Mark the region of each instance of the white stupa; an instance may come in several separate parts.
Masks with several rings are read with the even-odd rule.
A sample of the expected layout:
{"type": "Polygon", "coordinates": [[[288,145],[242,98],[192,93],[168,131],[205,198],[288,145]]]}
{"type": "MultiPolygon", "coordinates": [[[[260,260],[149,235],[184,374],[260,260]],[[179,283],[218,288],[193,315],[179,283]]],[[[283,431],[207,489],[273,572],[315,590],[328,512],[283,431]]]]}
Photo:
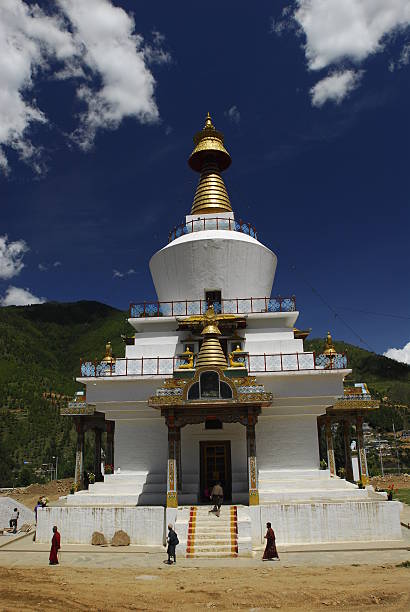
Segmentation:
{"type": "MultiPolygon", "coordinates": [[[[329,469],[319,469],[318,420],[343,394],[343,380],[349,372],[345,356],[336,353],[329,342],[328,350],[320,355],[304,351],[302,335],[294,331],[298,313],[294,298],[271,298],[277,256],[258,240],[254,226],[235,217],[221,173],[232,163],[221,134],[214,128],[209,113],[204,127],[194,138],[195,148],[188,161],[193,170],[201,173],[190,216],[171,232],[169,243],[153,255],[149,265],[159,301],[131,305],[129,321],[136,335],[126,343],[125,357],[114,359],[109,350],[103,363],[83,363],[80,381],[86,388],[86,402],[82,402],[83,411],[72,406],[71,414],[76,415],[79,434],[77,461],[77,482],[81,489],[82,474],[83,428],[81,419],[93,419],[93,412],[112,424],[110,430],[115,449],[109,451],[115,472],[68,497],[60,508],[49,509],[44,529],[54,521],[70,541],[85,541],[93,530],[112,531],[115,526],[129,531],[133,543],[156,543],[163,538],[164,524],[171,519],[177,524],[180,540],[190,555],[199,549],[193,544],[195,527],[203,513],[201,504],[209,503],[209,492],[217,480],[224,487],[226,521],[234,526],[237,536],[230,549],[233,554],[244,552],[262,541],[264,523],[272,521],[279,544],[400,538],[399,505],[335,475],[334,458],[329,444],[329,469]]],[[[366,476],[365,453],[358,449],[362,477],[366,476]]]]}

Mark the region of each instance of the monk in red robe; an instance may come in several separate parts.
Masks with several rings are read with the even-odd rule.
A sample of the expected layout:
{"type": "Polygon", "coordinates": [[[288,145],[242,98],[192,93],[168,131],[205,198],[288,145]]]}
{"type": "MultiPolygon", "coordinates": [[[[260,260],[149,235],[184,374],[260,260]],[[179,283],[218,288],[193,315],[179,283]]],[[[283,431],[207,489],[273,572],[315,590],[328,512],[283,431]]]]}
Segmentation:
{"type": "Polygon", "coordinates": [[[271,560],[275,559],[279,560],[279,558],[276,547],[275,540],[275,535],[270,522],[266,523],[267,531],[265,537],[267,541],[265,549],[262,560],[271,560]]]}
{"type": "Polygon", "coordinates": [[[58,552],[60,548],[60,534],[57,529],[57,526],[53,526],[53,534],[50,553],[49,558],[49,564],[52,565],[59,564],[58,556],[58,552]]]}

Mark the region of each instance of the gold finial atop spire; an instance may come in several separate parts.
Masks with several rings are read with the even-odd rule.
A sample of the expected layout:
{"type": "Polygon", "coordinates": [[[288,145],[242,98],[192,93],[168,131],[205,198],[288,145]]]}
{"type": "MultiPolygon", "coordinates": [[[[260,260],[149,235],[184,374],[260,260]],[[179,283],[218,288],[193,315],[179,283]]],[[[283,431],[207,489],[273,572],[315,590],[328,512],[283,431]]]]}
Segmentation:
{"type": "Polygon", "coordinates": [[[204,316],[204,323],[205,325],[201,333],[204,338],[203,342],[196,361],[196,368],[207,366],[215,366],[223,368],[227,368],[227,362],[220,343],[218,337],[221,333],[218,327],[216,314],[212,305],[207,308],[208,309],[204,316]]]}
{"type": "Polygon", "coordinates": [[[231,163],[231,158],[224,146],[224,139],[223,134],[215,129],[209,111],[205,121],[204,129],[194,135],[194,141],[195,147],[188,161],[189,164],[192,169],[201,173],[192,208],[191,214],[204,213],[232,212],[231,206],[224,182],[220,174],[221,172],[229,167],[231,163]]]}
{"type": "Polygon", "coordinates": [[[212,120],[209,112],[208,111],[205,123],[204,128],[211,128],[215,129],[212,123],[212,120]]]}
{"type": "Polygon", "coordinates": [[[330,333],[330,331],[329,330],[326,338],[325,345],[324,354],[329,355],[335,355],[336,351],[334,347],[332,337],[330,333]]]}

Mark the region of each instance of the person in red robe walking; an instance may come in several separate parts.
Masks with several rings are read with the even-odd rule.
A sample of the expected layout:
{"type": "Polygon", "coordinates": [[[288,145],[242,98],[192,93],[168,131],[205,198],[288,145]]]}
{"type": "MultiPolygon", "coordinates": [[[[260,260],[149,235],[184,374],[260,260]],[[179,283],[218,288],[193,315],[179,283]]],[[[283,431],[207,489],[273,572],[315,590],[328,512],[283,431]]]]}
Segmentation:
{"type": "Polygon", "coordinates": [[[57,526],[53,526],[53,534],[50,553],[49,558],[49,564],[52,565],[59,564],[58,556],[58,552],[60,548],[60,534],[57,529],[57,526]]]}
{"type": "Polygon", "coordinates": [[[265,549],[262,560],[271,560],[275,559],[279,560],[279,558],[276,547],[275,540],[275,535],[270,522],[266,523],[267,531],[265,537],[267,541],[265,549]]]}

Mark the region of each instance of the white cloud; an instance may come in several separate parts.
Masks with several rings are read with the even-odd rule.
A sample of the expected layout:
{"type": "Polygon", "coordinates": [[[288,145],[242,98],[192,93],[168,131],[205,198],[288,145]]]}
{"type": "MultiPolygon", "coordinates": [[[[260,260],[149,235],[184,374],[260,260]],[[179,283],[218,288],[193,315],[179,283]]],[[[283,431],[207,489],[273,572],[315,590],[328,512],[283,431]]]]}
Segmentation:
{"type": "Polygon", "coordinates": [[[332,101],[338,104],[354,89],[356,88],[360,80],[361,72],[355,72],[352,70],[347,70],[340,72],[336,72],[329,76],[319,81],[315,85],[310,91],[313,105],[320,108],[326,101],[332,101]]]}
{"type": "Polygon", "coordinates": [[[0,169],[8,172],[7,148],[14,149],[21,159],[30,162],[37,171],[41,172],[41,149],[30,140],[30,129],[33,124],[44,124],[48,122],[47,116],[37,103],[32,90],[41,77],[50,75],[58,79],[73,79],[79,99],[87,106],[80,116],[80,126],[72,135],[83,148],[90,148],[98,129],[115,129],[125,117],[133,117],[143,123],[158,121],[159,114],[154,97],[155,80],[147,64],[170,62],[170,55],[162,50],[163,36],[157,32],[153,32],[153,45],[144,44],[143,38],[134,32],[135,24],[134,19],[110,0],[60,0],[50,5],[51,14],[46,14],[37,4],[22,0],[1,0],[0,5],[0,157],[0,169]]]}
{"type": "Polygon", "coordinates": [[[298,7],[295,12],[294,17],[306,35],[306,42],[305,51],[309,66],[313,70],[321,69],[347,58],[357,62],[363,61],[371,54],[383,50],[383,38],[398,29],[410,25],[410,1],[403,0],[297,0],[298,7]]]}
{"type": "Polygon", "coordinates": [[[45,264],[39,263],[38,265],[38,269],[42,272],[48,271],[51,268],[49,267],[57,268],[61,266],[62,265],[60,261],[55,261],[51,264],[45,264]]]}
{"type": "Polygon", "coordinates": [[[401,349],[393,348],[388,349],[384,354],[384,356],[388,357],[402,363],[410,364],[410,341],[401,349]]]}
{"type": "Polygon", "coordinates": [[[232,123],[239,124],[241,118],[240,113],[236,105],[234,105],[228,109],[224,114],[230,119],[232,123]]]}
{"type": "MultiPolygon", "coordinates": [[[[275,20],[271,30],[277,34],[282,34],[284,29],[294,30],[295,22],[299,30],[298,34],[305,34],[304,50],[309,70],[315,71],[337,66],[349,61],[358,66],[371,55],[382,51],[387,43],[389,38],[410,26],[410,0],[295,0],[295,7],[292,14],[285,13],[281,21],[275,20]]],[[[329,98],[339,102],[338,98],[329,98]]]]}
{"type": "Polygon", "coordinates": [[[134,274],[137,272],[132,268],[125,272],[121,272],[115,269],[113,271],[113,278],[124,278],[125,276],[134,274]]]}
{"type": "Polygon", "coordinates": [[[44,303],[47,299],[37,297],[32,294],[29,289],[24,289],[13,286],[9,286],[4,297],[0,299],[0,306],[9,306],[14,305],[19,306],[44,303]]]}
{"type": "Polygon", "coordinates": [[[74,30],[74,38],[78,46],[83,48],[83,62],[91,72],[101,78],[101,87],[97,92],[87,83],[78,88],[77,95],[87,104],[87,110],[80,116],[81,124],[74,136],[82,148],[88,149],[92,144],[99,128],[116,129],[124,117],[134,117],[145,123],[158,120],[159,114],[154,98],[154,89],[155,81],[145,62],[143,39],[140,35],[134,33],[135,23],[132,17],[119,7],[113,6],[109,0],[58,0],[58,3],[70,20],[74,30]]]}
{"type": "MultiPolygon", "coordinates": [[[[0,145],[13,148],[25,160],[35,155],[35,149],[26,134],[31,123],[46,123],[45,114],[38,108],[34,96],[29,96],[34,84],[34,79],[47,65],[46,57],[53,57],[63,60],[74,53],[74,48],[70,33],[64,31],[59,17],[47,17],[36,5],[29,7],[21,0],[2,0],[0,7],[0,145]]],[[[7,172],[8,164],[4,149],[0,148],[0,167],[7,172]]]]}
{"type": "Polygon", "coordinates": [[[18,240],[13,242],[9,242],[7,235],[0,236],[0,279],[9,279],[19,274],[24,266],[22,259],[25,253],[29,250],[28,246],[24,240],[18,240]]]}

